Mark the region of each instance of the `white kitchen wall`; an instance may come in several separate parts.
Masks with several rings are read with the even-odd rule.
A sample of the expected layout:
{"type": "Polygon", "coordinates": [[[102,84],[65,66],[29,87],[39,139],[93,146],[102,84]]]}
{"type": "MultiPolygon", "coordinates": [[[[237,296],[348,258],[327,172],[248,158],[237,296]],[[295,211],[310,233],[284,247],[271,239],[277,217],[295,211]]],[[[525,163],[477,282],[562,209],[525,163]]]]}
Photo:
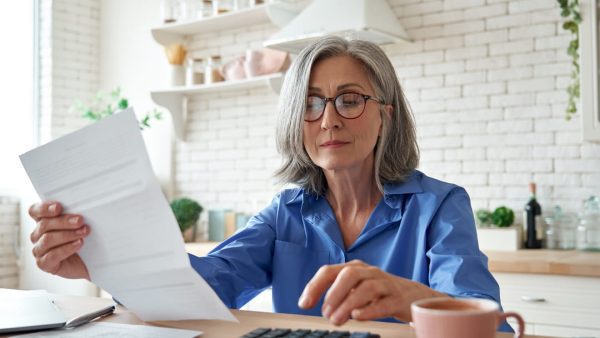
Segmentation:
{"type": "MultiPolygon", "coordinates": [[[[415,114],[422,157],[420,169],[432,176],[465,186],[472,198],[474,208],[504,205],[520,210],[529,196],[527,185],[531,180],[538,183],[538,197],[546,209],[557,203],[569,210],[577,211],[583,198],[600,192],[600,144],[581,142],[580,115],[568,122],[563,118],[567,98],[565,89],[569,81],[570,65],[566,50],[570,37],[563,32],[561,19],[555,0],[506,1],[498,0],[438,1],[390,0],[391,5],[413,41],[384,47],[394,64],[415,114]]],[[[178,194],[196,197],[209,207],[229,207],[250,212],[265,204],[277,189],[269,177],[279,163],[273,144],[273,131],[277,98],[266,89],[210,96],[197,96],[192,101],[193,112],[187,127],[188,141],[177,144],[175,180],[178,194]]],[[[250,48],[255,48],[277,28],[269,24],[207,35],[194,35],[190,45],[198,55],[221,54],[225,60],[250,48]]]]}
{"type": "MultiPolygon", "coordinates": [[[[570,38],[561,28],[562,21],[555,0],[446,0],[388,0],[413,41],[384,47],[394,64],[414,111],[422,153],[421,170],[432,176],[464,185],[472,197],[474,207],[495,207],[503,203],[520,211],[528,196],[527,183],[532,180],[538,183],[539,198],[546,209],[557,202],[569,210],[577,211],[583,198],[600,192],[600,144],[582,142],[579,115],[569,122],[563,120],[570,69],[566,49],[570,38]]],[[[186,141],[176,141],[172,173],[170,156],[153,155],[166,161],[154,160],[154,164],[173,176],[174,195],[196,197],[205,208],[232,208],[242,211],[254,212],[267,203],[278,189],[270,176],[280,163],[273,142],[277,96],[264,87],[224,94],[196,95],[191,98],[186,141]]],[[[159,1],[132,0],[124,2],[105,0],[100,2],[100,84],[104,89],[119,84],[132,95],[133,106],[150,107],[149,90],[168,86],[168,69],[162,48],[151,40],[150,28],[158,25],[159,1]]],[[[225,61],[249,48],[259,48],[264,40],[277,29],[273,24],[263,24],[218,33],[192,36],[187,44],[194,55],[221,54],[225,61]]],[[[168,153],[171,146],[168,121],[164,121],[145,135],[152,153],[168,153]]]]}
{"type": "Polygon", "coordinates": [[[84,126],[87,122],[69,109],[77,99],[86,99],[95,94],[98,88],[99,79],[98,58],[100,33],[99,28],[99,14],[100,2],[96,0],[49,0],[40,2],[41,7],[40,64],[40,87],[41,102],[40,133],[42,143],[63,135],[69,132],[84,126]]]}
{"type": "MultiPolygon", "coordinates": [[[[154,42],[150,33],[150,28],[156,25],[159,19],[159,0],[129,0],[125,1],[111,0],[94,0],[101,4],[100,27],[100,46],[99,50],[100,74],[99,88],[107,90],[120,87],[139,116],[156,107],[149,95],[150,91],[163,87],[169,78],[168,66],[162,47],[154,42]]],[[[172,127],[169,113],[163,109],[165,113],[162,121],[151,122],[152,127],[143,131],[143,135],[147,145],[154,171],[166,195],[171,197],[173,188],[171,178],[172,174],[173,142],[171,134],[172,127]]]]}
{"type": "Polygon", "coordinates": [[[434,176],[464,185],[470,193],[475,207],[495,207],[503,203],[519,210],[528,197],[527,182],[538,182],[538,197],[547,209],[557,203],[576,212],[583,198],[600,192],[600,144],[581,143],[581,127],[579,114],[570,122],[565,122],[564,113],[567,97],[565,89],[569,81],[570,63],[565,51],[571,36],[564,33],[556,1],[544,0],[510,1],[475,0],[465,1],[414,1],[394,0],[392,5],[414,42],[408,45],[399,45],[386,48],[396,67],[415,113],[422,154],[421,169],[434,176]]]}
{"type": "MultiPolygon", "coordinates": [[[[40,120],[39,131],[41,144],[84,126],[87,122],[75,113],[70,112],[69,108],[75,100],[87,98],[94,94],[98,88],[98,56],[100,31],[99,26],[99,12],[100,2],[96,0],[40,0],[40,120]]],[[[28,237],[36,224],[27,214],[28,206],[39,200],[31,186],[27,185],[22,188],[20,199],[20,231],[19,288],[28,289],[45,289],[52,292],[68,294],[95,295],[97,291],[92,284],[82,280],[68,280],[45,273],[38,269],[31,253],[32,245],[28,237]]]]}
{"type": "Polygon", "coordinates": [[[18,285],[18,271],[15,241],[18,235],[19,213],[19,201],[17,198],[0,196],[0,288],[16,288],[18,285]]]}

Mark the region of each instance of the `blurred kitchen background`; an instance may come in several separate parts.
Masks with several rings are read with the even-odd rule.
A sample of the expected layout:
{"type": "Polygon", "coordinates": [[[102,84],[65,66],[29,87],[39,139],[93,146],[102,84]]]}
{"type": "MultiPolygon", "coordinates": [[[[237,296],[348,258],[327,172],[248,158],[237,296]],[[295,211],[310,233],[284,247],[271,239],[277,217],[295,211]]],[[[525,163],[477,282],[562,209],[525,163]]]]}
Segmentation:
{"type": "Polygon", "coordinates": [[[600,264],[600,254],[591,251],[600,249],[600,206],[594,196],[600,196],[600,119],[598,104],[597,0],[579,0],[583,20],[578,29],[581,98],[570,98],[568,87],[572,85],[573,59],[567,52],[575,34],[562,27],[573,15],[564,17],[558,0],[285,0],[275,1],[123,0],[38,0],[5,3],[0,13],[0,38],[3,43],[0,86],[3,105],[0,124],[2,174],[0,178],[0,288],[44,288],[50,291],[77,294],[96,294],[95,286],[78,281],[65,281],[38,271],[30,253],[29,234],[35,225],[27,216],[27,207],[38,199],[18,161],[17,155],[91,123],[74,106],[77,101],[89,102],[100,90],[107,94],[118,88],[140,117],[156,109],[162,113],[160,120],[151,117],[143,133],[155,172],[168,199],[186,197],[197,201],[203,208],[192,241],[217,241],[228,235],[227,224],[220,234],[212,234],[209,213],[247,217],[264,207],[280,188],[271,176],[281,162],[273,144],[278,90],[290,58],[313,36],[329,33],[372,39],[381,44],[392,61],[414,113],[422,157],[419,169],[428,175],[464,186],[471,196],[473,210],[494,210],[502,205],[514,212],[513,232],[493,233],[491,238],[482,238],[482,250],[490,256],[490,267],[501,283],[505,307],[524,313],[530,333],[569,336],[600,336],[600,264]],[[555,250],[527,250],[522,247],[523,210],[531,195],[529,183],[536,182],[536,199],[543,209],[537,224],[545,246],[555,250]],[[572,99],[576,113],[566,113],[572,99]],[[264,67],[252,68],[252,59],[264,67]],[[264,46],[287,52],[274,53],[264,46]]]}

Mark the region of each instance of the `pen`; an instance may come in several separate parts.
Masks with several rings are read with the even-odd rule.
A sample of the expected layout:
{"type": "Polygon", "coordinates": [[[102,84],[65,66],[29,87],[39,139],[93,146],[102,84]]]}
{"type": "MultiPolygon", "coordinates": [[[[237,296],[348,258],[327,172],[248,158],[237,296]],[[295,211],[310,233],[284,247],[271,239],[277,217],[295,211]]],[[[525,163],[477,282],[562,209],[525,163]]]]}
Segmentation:
{"type": "Polygon", "coordinates": [[[97,311],[82,315],[74,318],[70,320],[66,323],[65,328],[73,328],[84,324],[96,319],[109,315],[113,313],[115,309],[115,305],[111,305],[97,311]]]}

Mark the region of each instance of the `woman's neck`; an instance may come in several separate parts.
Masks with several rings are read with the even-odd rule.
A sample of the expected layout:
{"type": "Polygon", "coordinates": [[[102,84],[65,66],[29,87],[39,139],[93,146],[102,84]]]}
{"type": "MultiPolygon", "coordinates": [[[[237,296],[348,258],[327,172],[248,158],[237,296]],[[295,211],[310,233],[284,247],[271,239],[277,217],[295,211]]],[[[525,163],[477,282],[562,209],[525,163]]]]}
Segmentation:
{"type": "Polygon", "coordinates": [[[337,170],[339,171],[327,170],[324,171],[328,186],[326,197],[334,213],[342,234],[346,247],[350,247],[358,237],[371,214],[382,197],[382,193],[378,188],[374,178],[373,167],[372,161],[366,161],[367,165],[362,168],[356,168],[349,170],[337,170]]]}
{"type": "Polygon", "coordinates": [[[338,172],[326,174],[328,189],[326,193],[326,197],[333,210],[337,213],[339,212],[345,215],[352,215],[365,210],[372,210],[374,206],[378,203],[382,195],[378,188],[372,175],[357,177],[347,172],[338,172]]]}

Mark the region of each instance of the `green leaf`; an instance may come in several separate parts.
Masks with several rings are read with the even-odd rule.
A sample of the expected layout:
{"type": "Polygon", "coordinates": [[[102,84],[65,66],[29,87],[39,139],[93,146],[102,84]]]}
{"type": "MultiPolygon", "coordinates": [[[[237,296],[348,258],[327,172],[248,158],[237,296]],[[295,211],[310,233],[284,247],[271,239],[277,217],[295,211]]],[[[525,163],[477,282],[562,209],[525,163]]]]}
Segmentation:
{"type": "Polygon", "coordinates": [[[562,27],[564,30],[568,30],[572,31],[572,30],[574,26],[576,27],[577,25],[572,21],[567,21],[563,23],[562,27]]]}
{"type": "MultiPolygon", "coordinates": [[[[97,121],[114,114],[118,110],[122,110],[130,107],[127,98],[123,97],[119,86],[117,88],[109,92],[109,97],[102,91],[97,91],[89,102],[84,102],[77,99],[69,109],[73,112],[80,115],[84,118],[94,121],[97,121]]],[[[150,127],[150,123],[153,118],[157,120],[161,120],[161,112],[155,108],[151,114],[147,113],[145,117],[140,122],[140,129],[143,129],[143,126],[150,127]]]]}
{"type": "Polygon", "coordinates": [[[124,98],[122,98],[118,103],[119,110],[120,109],[122,110],[128,108],[128,100],[124,98]]]}
{"type": "Polygon", "coordinates": [[[573,115],[576,111],[576,106],[573,100],[569,100],[567,107],[567,113],[572,113],[573,115]]]}
{"type": "Polygon", "coordinates": [[[499,206],[501,207],[496,208],[492,214],[491,216],[493,224],[494,224],[499,227],[508,227],[513,224],[514,220],[514,214],[513,210],[509,208],[504,206],[499,206]]]}
{"type": "Polygon", "coordinates": [[[116,100],[117,99],[121,96],[121,91],[120,87],[117,87],[117,88],[113,90],[110,94],[112,98],[116,100]]]}
{"type": "Polygon", "coordinates": [[[478,209],[475,214],[479,226],[490,226],[492,223],[491,212],[485,209],[478,209]]]}
{"type": "Polygon", "coordinates": [[[91,120],[98,120],[98,119],[94,112],[90,110],[88,110],[84,112],[83,117],[84,117],[91,120]]]}

